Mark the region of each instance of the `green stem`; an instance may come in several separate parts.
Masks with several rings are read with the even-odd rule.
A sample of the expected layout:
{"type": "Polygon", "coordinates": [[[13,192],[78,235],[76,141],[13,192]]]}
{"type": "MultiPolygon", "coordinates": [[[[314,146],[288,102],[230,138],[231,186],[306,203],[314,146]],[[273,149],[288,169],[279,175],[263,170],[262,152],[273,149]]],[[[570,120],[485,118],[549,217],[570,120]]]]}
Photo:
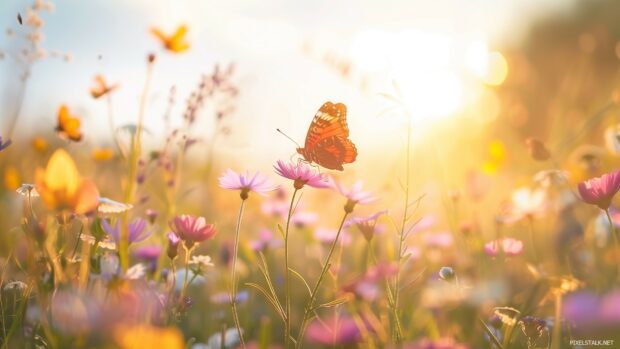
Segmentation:
{"type": "Polygon", "coordinates": [[[238,248],[240,237],[240,230],[241,222],[244,210],[245,200],[246,199],[242,199],[240,207],[236,226],[234,247],[233,248],[233,256],[231,276],[231,284],[230,297],[233,319],[240,339],[240,343],[244,349],[246,347],[238,315],[236,303],[237,303],[237,287],[236,270],[238,255],[238,248]]]}
{"type": "Polygon", "coordinates": [[[339,240],[340,235],[346,219],[350,212],[345,211],[341,221],[335,238],[331,246],[326,259],[323,265],[322,270],[316,283],[311,293],[310,298],[306,306],[305,311],[300,328],[299,337],[298,335],[296,347],[300,348],[303,341],[304,336],[307,323],[311,315],[315,312],[314,306],[314,302],[318,293],[319,288],[323,280],[326,273],[330,266],[330,262],[332,255],[339,240]]]}
{"type": "MultiPolygon", "coordinates": [[[[616,234],[616,230],[608,209],[606,211],[605,209],[606,217],[607,217],[610,228],[610,232],[612,236],[612,240],[614,241],[614,245],[616,250],[616,257],[620,256],[620,245],[616,234]]],[[[620,263],[615,263],[617,264],[618,272],[617,277],[620,276],[620,263]]]]}
{"type": "Polygon", "coordinates": [[[293,211],[295,199],[298,189],[295,189],[292,196],[288,214],[284,239],[285,279],[285,322],[284,337],[285,347],[288,348],[290,340],[290,330],[291,332],[290,323],[291,322],[290,315],[290,275],[289,271],[288,250],[288,239],[290,223],[293,211]]]}

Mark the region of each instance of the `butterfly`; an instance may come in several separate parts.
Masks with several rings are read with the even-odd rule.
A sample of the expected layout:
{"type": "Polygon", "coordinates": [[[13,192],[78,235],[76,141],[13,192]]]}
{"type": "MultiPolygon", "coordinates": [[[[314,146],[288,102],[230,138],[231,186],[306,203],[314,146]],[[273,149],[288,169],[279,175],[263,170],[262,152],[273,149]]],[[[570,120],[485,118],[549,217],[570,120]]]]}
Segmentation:
{"type": "Polygon", "coordinates": [[[328,101],[320,107],[310,125],[306,138],[304,148],[296,148],[297,152],[302,155],[305,160],[311,163],[315,163],[327,169],[343,171],[343,164],[354,162],[357,156],[357,148],[349,138],[349,131],[346,120],[346,106],[341,103],[333,103],[328,101]]]}
{"type": "Polygon", "coordinates": [[[111,92],[117,88],[119,84],[116,84],[108,86],[103,76],[99,75],[98,75],[96,76],[95,77],[95,86],[91,88],[90,92],[92,97],[96,99],[101,97],[111,92]]]}
{"type": "Polygon", "coordinates": [[[82,139],[82,134],[80,130],[80,120],[76,117],[71,115],[67,106],[65,105],[61,105],[58,112],[58,122],[56,130],[61,137],[77,142],[82,139]]]}
{"type": "Polygon", "coordinates": [[[171,35],[167,35],[163,33],[163,32],[156,28],[151,28],[151,33],[157,37],[163,44],[166,49],[172,52],[177,53],[187,50],[190,47],[185,38],[187,31],[187,26],[181,24],[177,29],[175,33],[171,35]]]}

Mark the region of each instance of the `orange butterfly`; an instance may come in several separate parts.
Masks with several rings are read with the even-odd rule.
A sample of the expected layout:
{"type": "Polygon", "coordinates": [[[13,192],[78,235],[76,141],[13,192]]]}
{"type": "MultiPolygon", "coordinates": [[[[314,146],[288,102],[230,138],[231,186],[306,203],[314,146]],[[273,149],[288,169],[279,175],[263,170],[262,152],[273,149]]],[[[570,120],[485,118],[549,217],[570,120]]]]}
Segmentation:
{"type": "Polygon", "coordinates": [[[61,105],[58,112],[58,122],[56,130],[61,137],[77,142],[82,139],[82,134],[80,130],[80,120],[76,117],[71,115],[67,106],[65,105],[61,105]]]}
{"type": "Polygon", "coordinates": [[[98,75],[96,76],[95,77],[95,86],[91,88],[90,92],[93,98],[97,99],[111,92],[116,89],[116,88],[120,85],[116,84],[108,86],[105,80],[102,75],[98,75]]]}
{"type": "Polygon", "coordinates": [[[177,29],[175,33],[171,35],[167,35],[163,33],[163,32],[156,28],[151,28],[151,33],[157,37],[163,44],[166,49],[172,52],[177,53],[187,50],[189,47],[189,43],[187,43],[185,36],[187,32],[187,26],[181,24],[177,29]]]}
{"type": "Polygon", "coordinates": [[[357,156],[357,150],[352,141],[348,139],[349,132],[346,120],[346,106],[341,103],[334,104],[328,101],[322,105],[316,114],[309,128],[306,138],[304,148],[297,148],[297,152],[303,156],[306,161],[315,163],[327,169],[343,171],[343,163],[353,163],[357,156]]]}

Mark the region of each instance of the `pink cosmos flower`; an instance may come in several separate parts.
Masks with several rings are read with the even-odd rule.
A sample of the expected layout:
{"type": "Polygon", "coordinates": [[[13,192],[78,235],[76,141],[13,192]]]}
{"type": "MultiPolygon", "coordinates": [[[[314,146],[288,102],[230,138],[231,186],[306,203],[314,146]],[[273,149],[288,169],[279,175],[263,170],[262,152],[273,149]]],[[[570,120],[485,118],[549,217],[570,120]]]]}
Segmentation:
{"type": "Polygon", "coordinates": [[[388,210],[382,210],[371,215],[367,217],[355,217],[349,220],[345,224],[345,228],[351,225],[355,225],[363,235],[366,240],[371,241],[377,231],[376,226],[378,218],[383,215],[388,213],[388,210]]]}
{"type": "Polygon", "coordinates": [[[314,170],[309,166],[306,163],[300,162],[296,164],[283,162],[282,160],[278,160],[276,166],[274,166],[276,173],[283,177],[290,179],[294,181],[294,188],[298,190],[302,188],[305,184],[315,188],[326,188],[330,186],[329,182],[318,172],[314,170]]]}
{"type": "MultiPolygon", "coordinates": [[[[337,233],[337,229],[323,228],[318,228],[314,231],[314,235],[317,240],[322,243],[329,244],[333,243],[336,237],[337,233]]],[[[340,243],[344,246],[348,246],[352,241],[351,235],[346,232],[347,231],[342,231],[340,235],[340,243]]]]}
{"type": "Polygon", "coordinates": [[[225,189],[236,190],[241,190],[240,196],[243,200],[247,199],[249,192],[254,192],[265,197],[267,192],[275,190],[276,188],[267,177],[261,175],[257,172],[251,177],[248,171],[244,174],[239,174],[228,168],[219,178],[219,186],[225,189]]]}
{"type": "Polygon", "coordinates": [[[357,325],[353,319],[347,315],[333,315],[323,321],[314,321],[307,327],[307,337],[308,341],[317,344],[329,346],[337,346],[356,343],[361,339],[361,333],[357,325]]]}
{"type": "Polygon", "coordinates": [[[485,253],[490,256],[495,257],[502,251],[506,256],[516,256],[520,255],[523,251],[523,245],[522,241],[516,239],[510,238],[504,238],[499,240],[495,240],[485,244],[484,249],[485,253]]]}
{"type": "Polygon", "coordinates": [[[593,178],[585,181],[578,184],[578,190],[583,201],[589,204],[595,205],[603,210],[607,210],[611,204],[612,199],[616,193],[620,190],[620,169],[611,173],[605,174],[600,177],[593,178]]]}
{"type": "Polygon", "coordinates": [[[521,188],[513,192],[507,214],[502,216],[500,220],[505,223],[513,223],[525,218],[532,218],[537,217],[543,214],[547,207],[547,197],[545,191],[540,189],[536,190],[532,190],[528,188],[521,188]]]}
{"type": "Polygon", "coordinates": [[[371,193],[363,190],[363,181],[358,181],[350,188],[352,189],[347,189],[343,184],[337,181],[330,177],[330,181],[334,189],[336,189],[339,193],[345,197],[350,201],[356,204],[368,204],[373,202],[378,199],[371,193]]]}
{"type": "Polygon", "coordinates": [[[188,247],[192,245],[196,242],[201,242],[208,239],[212,239],[216,235],[216,230],[214,224],[206,224],[206,221],[204,217],[198,217],[191,215],[182,215],[174,218],[172,225],[173,230],[180,239],[185,241],[185,242],[188,247]]]}
{"type": "Polygon", "coordinates": [[[167,235],[168,243],[167,251],[167,255],[171,260],[175,258],[177,256],[178,252],[178,246],[181,240],[182,239],[173,232],[169,232],[167,235]]]}

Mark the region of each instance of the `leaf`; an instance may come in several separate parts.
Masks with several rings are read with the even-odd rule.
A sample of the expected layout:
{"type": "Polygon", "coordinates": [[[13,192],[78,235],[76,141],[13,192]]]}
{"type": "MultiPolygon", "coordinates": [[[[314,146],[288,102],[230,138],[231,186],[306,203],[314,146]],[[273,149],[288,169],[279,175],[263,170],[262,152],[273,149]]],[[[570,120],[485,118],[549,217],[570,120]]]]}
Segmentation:
{"type": "Polygon", "coordinates": [[[263,253],[259,251],[259,257],[260,255],[261,262],[258,267],[266,281],[269,288],[270,294],[270,295],[281,311],[284,312],[281,304],[273,286],[273,283],[270,276],[267,265],[266,260],[263,253]]]}
{"type": "Polygon", "coordinates": [[[312,295],[312,291],[309,285],[306,280],[305,280],[301,274],[294,270],[290,268],[289,267],[289,271],[293,273],[296,276],[303,282],[307,289],[310,296],[312,295]]]}
{"type": "Polygon", "coordinates": [[[315,306],[314,310],[320,309],[323,308],[329,308],[337,306],[345,303],[349,301],[350,299],[350,297],[345,296],[326,303],[325,303],[315,306]]]}
{"type": "Polygon", "coordinates": [[[286,317],[284,311],[280,308],[279,304],[275,301],[263,287],[255,283],[245,283],[246,286],[252,287],[258,290],[269,302],[273,307],[275,311],[280,317],[284,322],[286,317]]]}

